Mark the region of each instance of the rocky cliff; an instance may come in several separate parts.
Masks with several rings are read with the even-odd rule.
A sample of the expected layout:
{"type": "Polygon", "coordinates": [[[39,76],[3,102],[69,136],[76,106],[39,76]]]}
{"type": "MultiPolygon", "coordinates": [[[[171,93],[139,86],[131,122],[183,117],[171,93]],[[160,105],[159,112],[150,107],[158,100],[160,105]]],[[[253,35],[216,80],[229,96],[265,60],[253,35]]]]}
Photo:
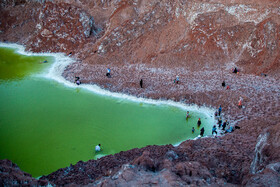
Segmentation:
{"type": "MultiPolygon", "coordinates": [[[[173,1],[139,0],[99,0],[95,1],[77,0],[64,0],[42,1],[20,0],[6,1],[0,2],[0,40],[4,42],[13,42],[24,44],[28,50],[37,52],[41,51],[62,52],[72,55],[77,61],[66,68],[64,74],[65,78],[72,81],[77,74],[83,83],[96,84],[106,89],[144,97],[170,99],[190,104],[192,103],[214,107],[223,106],[223,117],[241,128],[228,135],[217,138],[205,138],[194,141],[187,141],[176,147],[170,146],[150,146],[104,157],[96,161],[80,162],[41,178],[46,182],[59,185],[74,184],[112,186],[151,185],[170,186],[191,185],[195,186],[216,185],[279,186],[279,156],[278,151],[280,108],[279,101],[280,49],[280,2],[276,0],[250,0],[246,1],[234,0],[177,0],[173,1]],[[105,78],[106,67],[112,67],[112,79],[105,78]],[[181,84],[174,85],[173,80],[177,74],[181,77],[181,84]],[[237,103],[242,96],[244,108],[238,110],[237,103]],[[229,91],[225,89],[220,84],[224,79],[230,87],[229,91]],[[230,73],[233,67],[239,67],[240,75],[230,73]],[[144,89],[139,88],[139,79],[144,79],[144,89]]],[[[22,181],[22,178],[13,178],[13,172],[3,172],[11,178],[0,182],[8,185],[16,181],[22,181]]],[[[40,181],[29,178],[25,179],[33,184],[40,181]]]]}

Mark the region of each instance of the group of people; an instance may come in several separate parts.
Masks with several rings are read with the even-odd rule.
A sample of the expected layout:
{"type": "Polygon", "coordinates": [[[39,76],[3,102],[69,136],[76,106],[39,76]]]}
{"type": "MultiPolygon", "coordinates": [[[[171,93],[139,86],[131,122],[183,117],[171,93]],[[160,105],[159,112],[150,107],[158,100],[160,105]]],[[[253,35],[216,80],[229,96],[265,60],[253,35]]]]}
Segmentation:
{"type": "MultiPolygon", "coordinates": [[[[199,129],[202,123],[200,117],[197,122],[197,126],[199,129]]],[[[202,129],[200,131],[200,136],[202,137],[203,136],[205,131],[204,127],[202,127],[202,129]]],[[[187,111],[186,118],[187,121],[190,117],[189,111],[187,111]]],[[[192,128],[192,133],[196,132],[195,131],[195,129],[193,126],[192,128]]]]}
{"type": "Polygon", "coordinates": [[[232,126],[230,126],[228,121],[226,119],[223,123],[221,115],[222,111],[222,109],[221,104],[219,108],[215,113],[215,119],[217,119],[218,123],[217,121],[217,126],[215,124],[212,128],[212,135],[217,134],[215,135],[219,134],[217,132],[217,127],[226,133],[229,133],[234,131],[234,129],[237,129],[241,127],[235,126],[235,127],[231,125],[232,126]]]}

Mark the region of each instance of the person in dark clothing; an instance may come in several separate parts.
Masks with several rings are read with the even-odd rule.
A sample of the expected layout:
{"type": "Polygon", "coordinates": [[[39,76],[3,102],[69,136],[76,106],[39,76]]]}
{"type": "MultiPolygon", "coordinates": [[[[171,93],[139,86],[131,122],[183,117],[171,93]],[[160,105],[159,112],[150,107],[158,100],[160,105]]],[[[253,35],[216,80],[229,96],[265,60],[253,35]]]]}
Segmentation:
{"type": "Polygon", "coordinates": [[[75,82],[78,86],[79,85],[81,84],[80,77],[75,77],[75,82]]]}
{"type": "Polygon", "coordinates": [[[226,85],[225,81],[222,82],[222,87],[225,87],[226,85]]]}
{"type": "Polygon", "coordinates": [[[233,71],[233,73],[237,73],[238,71],[239,70],[235,67],[233,71]]]}
{"type": "Polygon", "coordinates": [[[200,131],[201,138],[204,134],[204,130],[205,132],[204,127],[200,130],[201,132],[200,131]]]}
{"type": "Polygon", "coordinates": [[[228,124],[227,120],[223,123],[222,128],[222,130],[225,130],[225,128],[228,124]]]}
{"type": "Polygon", "coordinates": [[[219,114],[220,117],[222,110],[221,104],[218,110],[219,114]]]}
{"type": "Polygon", "coordinates": [[[140,87],[143,88],[143,80],[141,78],[140,83],[140,87]]]}
{"type": "Polygon", "coordinates": [[[219,128],[221,128],[222,122],[221,116],[218,121],[219,128]]]}
{"type": "Polygon", "coordinates": [[[217,136],[217,132],[216,129],[217,131],[216,126],[215,124],[212,129],[212,136],[215,132],[217,136]]]}
{"type": "Polygon", "coordinates": [[[108,78],[112,78],[111,77],[110,71],[111,72],[110,68],[107,68],[107,72],[106,75],[108,78]]]}
{"type": "Polygon", "coordinates": [[[201,124],[201,121],[199,117],[197,124],[199,128],[201,124]]]}

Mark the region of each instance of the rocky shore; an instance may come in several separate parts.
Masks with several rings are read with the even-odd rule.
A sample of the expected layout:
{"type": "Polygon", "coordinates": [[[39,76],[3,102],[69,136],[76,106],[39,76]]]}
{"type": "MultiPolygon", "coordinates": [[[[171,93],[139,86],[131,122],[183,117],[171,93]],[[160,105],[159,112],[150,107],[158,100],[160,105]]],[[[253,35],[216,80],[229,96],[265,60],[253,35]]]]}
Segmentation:
{"type": "Polygon", "coordinates": [[[5,42],[13,42],[24,44],[28,50],[36,52],[42,51],[61,52],[72,55],[76,62],[67,67],[63,75],[68,81],[73,81],[75,76],[79,76],[82,83],[95,84],[114,92],[119,92],[153,99],[168,99],[189,104],[193,103],[216,108],[221,104],[223,118],[228,120],[232,126],[237,124],[240,128],[229,134],[215,138],[204,138],[186,141],[175,147],[171,145],[161,146],[149,146],[139,149],[134,149],[87,162],[80,162],[42,177],[38,180],[23,172],[14,164],[6,160],[0,161],[0,184],[5,186],[16,185],[81,185],[104,186],[222,186],[280,186],[280,82],[280,22],[279,1],[270,1],[250,0],[245,3],[238,0],[228,2],[223,0],[205,1],[189,1],[179,0],[173,1],[115,1],[111,0],[97,1],[19,1],[1,1],[0,41],[5,42]],[[108,66],[112,70],[110,79],[105,76],[108,66]],[[231,69],[238,66],[240,74],[233,74],[231,69]],[[237,105],[241,96],[244,108],[239,109],[237,105]],[[173,84],[177,74],[180,78],[180,84],[173,84]],[[230,88],[229,90],[221,86],[223,80],[230,88]],[[139,82],[142,78],[144,87],[140,89],[139,82]]]}

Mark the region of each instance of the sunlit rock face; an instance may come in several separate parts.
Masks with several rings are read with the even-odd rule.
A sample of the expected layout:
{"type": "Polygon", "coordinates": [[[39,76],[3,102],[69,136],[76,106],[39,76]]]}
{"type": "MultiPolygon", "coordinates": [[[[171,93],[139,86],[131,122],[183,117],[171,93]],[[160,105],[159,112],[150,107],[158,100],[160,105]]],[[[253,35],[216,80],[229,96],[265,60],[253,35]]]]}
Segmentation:
{"type": "Polygon", "coordinates": [[[79,53],[79,57],[85,59],[89,63],[97,64],[105,58],[112,64],[131,63],[146,63],[156,66],[182,66],[194,70],[205,68],[214,69],[223,66],[230,68],[236,66],[243,67],[243,72],[254,73],[275,73],[279,72],[279,40],[280,34],[279,23],[280,18],[279,1],[262,1],[258,0],[242,1],[235,0],[230,2],[221,0],[207,1],[190,1],[180,0],[172,1],[139,0],[129,1],[125,0],[119,1],[82,1],[69,0],[65,1],[18,1],[4,1],[0,4],[5,10],[0,12],[5,19],[1,20],[1,40],[20,40],[33,50],[56,51],[79,53]],[[8,5],[13,6],[13,12],[6,12],[10,9],[8,5]],[[23,40],[22,35],[26,36],[23,40]]]}

